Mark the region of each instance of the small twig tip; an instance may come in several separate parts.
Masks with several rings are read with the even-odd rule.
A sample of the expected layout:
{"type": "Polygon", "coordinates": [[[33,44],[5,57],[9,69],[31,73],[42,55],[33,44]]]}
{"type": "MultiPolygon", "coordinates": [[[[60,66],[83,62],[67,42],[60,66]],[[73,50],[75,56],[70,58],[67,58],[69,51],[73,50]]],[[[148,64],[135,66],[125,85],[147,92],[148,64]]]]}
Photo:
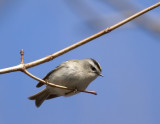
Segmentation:
{"type": "Polygon", "coordinates": [[[23,62],[24,58],[24,50],[22,49],[20,50],[21,58],[21,64],[24,64],[24,60],[23,62]]]}
{"type": "Polygon", "coordinates": [[[24,55],[24,50],[22,48],[20,51],[21,56],[22,55],[24,55]]]}

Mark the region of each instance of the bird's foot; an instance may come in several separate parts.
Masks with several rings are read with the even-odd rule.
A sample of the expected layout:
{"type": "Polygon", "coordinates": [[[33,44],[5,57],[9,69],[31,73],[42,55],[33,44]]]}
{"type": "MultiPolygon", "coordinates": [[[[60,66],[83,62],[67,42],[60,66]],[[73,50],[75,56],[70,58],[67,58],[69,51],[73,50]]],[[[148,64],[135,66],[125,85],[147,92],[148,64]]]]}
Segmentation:
{"type": "Polygon", "coordinates": [[[75,89],[70,91],[66,93],[64,94],[66,95],[70,95],[68,94],[74,93],[74,94],[78,92],[78,91],[79,90],[75,89]]]}

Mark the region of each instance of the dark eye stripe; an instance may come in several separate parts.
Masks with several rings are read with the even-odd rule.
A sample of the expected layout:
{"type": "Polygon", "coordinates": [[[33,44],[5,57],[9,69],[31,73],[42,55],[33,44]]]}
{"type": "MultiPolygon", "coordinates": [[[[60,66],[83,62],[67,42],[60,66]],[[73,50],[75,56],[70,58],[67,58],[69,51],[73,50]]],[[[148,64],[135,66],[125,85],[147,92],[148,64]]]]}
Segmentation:
{"type": "Polygon", "coordinates": [[[96,68],[91,65],[91,67],[92,71],[96,71],[96,68]]]}
{"type": "Polygon", "coordinates": [[[91,57],[91,59],[96,66],[97,66],[100,71],[101,71],[101,67],[99,63],[93,59],[91,57]]]}

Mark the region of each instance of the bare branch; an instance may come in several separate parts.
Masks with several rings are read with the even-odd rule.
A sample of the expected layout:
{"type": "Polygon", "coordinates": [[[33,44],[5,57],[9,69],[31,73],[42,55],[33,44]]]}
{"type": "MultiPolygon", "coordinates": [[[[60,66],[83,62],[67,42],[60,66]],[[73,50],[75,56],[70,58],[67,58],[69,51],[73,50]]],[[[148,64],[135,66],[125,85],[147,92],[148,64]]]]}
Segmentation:
{"type": "MultiPolygon", "coordinates": [[[[114,25],[99,32],[89,37],[74,44],[59,51],[50,55],[35,61],[28,63],[24,64],[26,69],[29,68],[33,67],[46,62],[50,61],[59,56],[76,48],[97,38],[112,31],[113,30],[119,27],[136,18],[153,9],[159,6],[160,6],[160,2],[157,3],[137,13],[122,21],[114,25]]],[[[23,67],[22,65],[19,65],[15,66],[3,69],[0,69],[0,74],[1,74],[17,71],[21,71],[23,67]]]]}
{"type": "Polygon", "coordinates": [[[88,93],[92,94],[97,95],[96,91],[89,91],[83,90],[73,89],[67,88],[69,87],[59,85],[52,83],[49,82],[41,79],[33,75],[29,72],[27,70],[25,67],[25,64],[23,63],[24,59],[23,61],[24,57],[24,51],[23,48],[20,52],[21,56],[21,64],[19,64],[23,66],[21,67],[23,67],[21,71],[23,72],[32,78],[45,84],[49,86],[63,89],[70,90],[71,90],[71,92],[77,91],[75,92],[79,91],[80,92],[88,93]]]}
{"type": "Polygon", "coordinates": [[[24,49],[20,50],[21,58],[21,64],[24,64],[24,50],[22,50],[24,49]]]}
{"type": "Polygon", "coordinates": [[[96,91],[88,91],[84,90],[83,92],[83,90],[71,89],[65,86],[57,85],[53,83],[51,83],[47,81],[45,81],[33,75],[24,68],[23,71],[23,72],[32,78],[41,82],[49,86],[59,88],[68,90],[75,91],[75,90],[81,92],[88,93],[92,94],[97,95],[96,91]]]}

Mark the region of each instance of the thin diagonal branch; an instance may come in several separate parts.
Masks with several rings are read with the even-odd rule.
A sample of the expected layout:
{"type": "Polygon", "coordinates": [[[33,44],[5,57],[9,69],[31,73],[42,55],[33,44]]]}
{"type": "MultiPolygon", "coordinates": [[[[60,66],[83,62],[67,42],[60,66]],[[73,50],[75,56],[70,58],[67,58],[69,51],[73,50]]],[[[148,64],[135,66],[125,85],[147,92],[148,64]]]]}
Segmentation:
{"type": "Polygon", "coordinates": [[[88,93],[92,94],[97,95],[96,91],[90,91],[84,90],[72,89],[65,86],[63,86],[52,83],[49,82],[41,79],[35,76],[26,70],[28,69],[25,68],[25,64],[23,63],[24,59],[23,61],[24,57],[24,52],[23,48],[20,52],[21,56],[21,64],[19,64],[23,66],[21,67],[23,67],[21,71],[23,72],[32,78],[45,84],[49,86],[59,88],[68,90],[75,91],[75,90],[81,92],[88,93]]]}
{"type": "Polygon", "coordinates": [[[32,78],[41,82],[49,86],[58,88],[63,89],[74,91],[76,90],[77,91],[81,92],[88,93],[92,94],[97,95],[96,91],[90,91],[84,90],[72,89],[65,86],[57,85],[53,83],[51,83],[47,81],[45,81],[33,75],[24,68],[23,72],[32,78]]]}
{"type": "MultiPolygon", "coordinates": [[[[156,7],[160,6],[160,2],[157,3],[137,13],[122,21],[114,25],[99,32],[89,37],[74,44],[59,51],[50,55],[35,61],[28,63],[24,64],[27,70],[27,68],[30,68],[38,65],[52,60],[57,57],[74,49],[97,38],[112,31],[113,30],[119,27],[136,18],[151,10],[156,8],[156,7]]],[[[15,66],[3,69],[0,69],[0,74],[1,74],[17,71],[21,71],[23,67],[22,65],[19,65],[15,66]]]]}

